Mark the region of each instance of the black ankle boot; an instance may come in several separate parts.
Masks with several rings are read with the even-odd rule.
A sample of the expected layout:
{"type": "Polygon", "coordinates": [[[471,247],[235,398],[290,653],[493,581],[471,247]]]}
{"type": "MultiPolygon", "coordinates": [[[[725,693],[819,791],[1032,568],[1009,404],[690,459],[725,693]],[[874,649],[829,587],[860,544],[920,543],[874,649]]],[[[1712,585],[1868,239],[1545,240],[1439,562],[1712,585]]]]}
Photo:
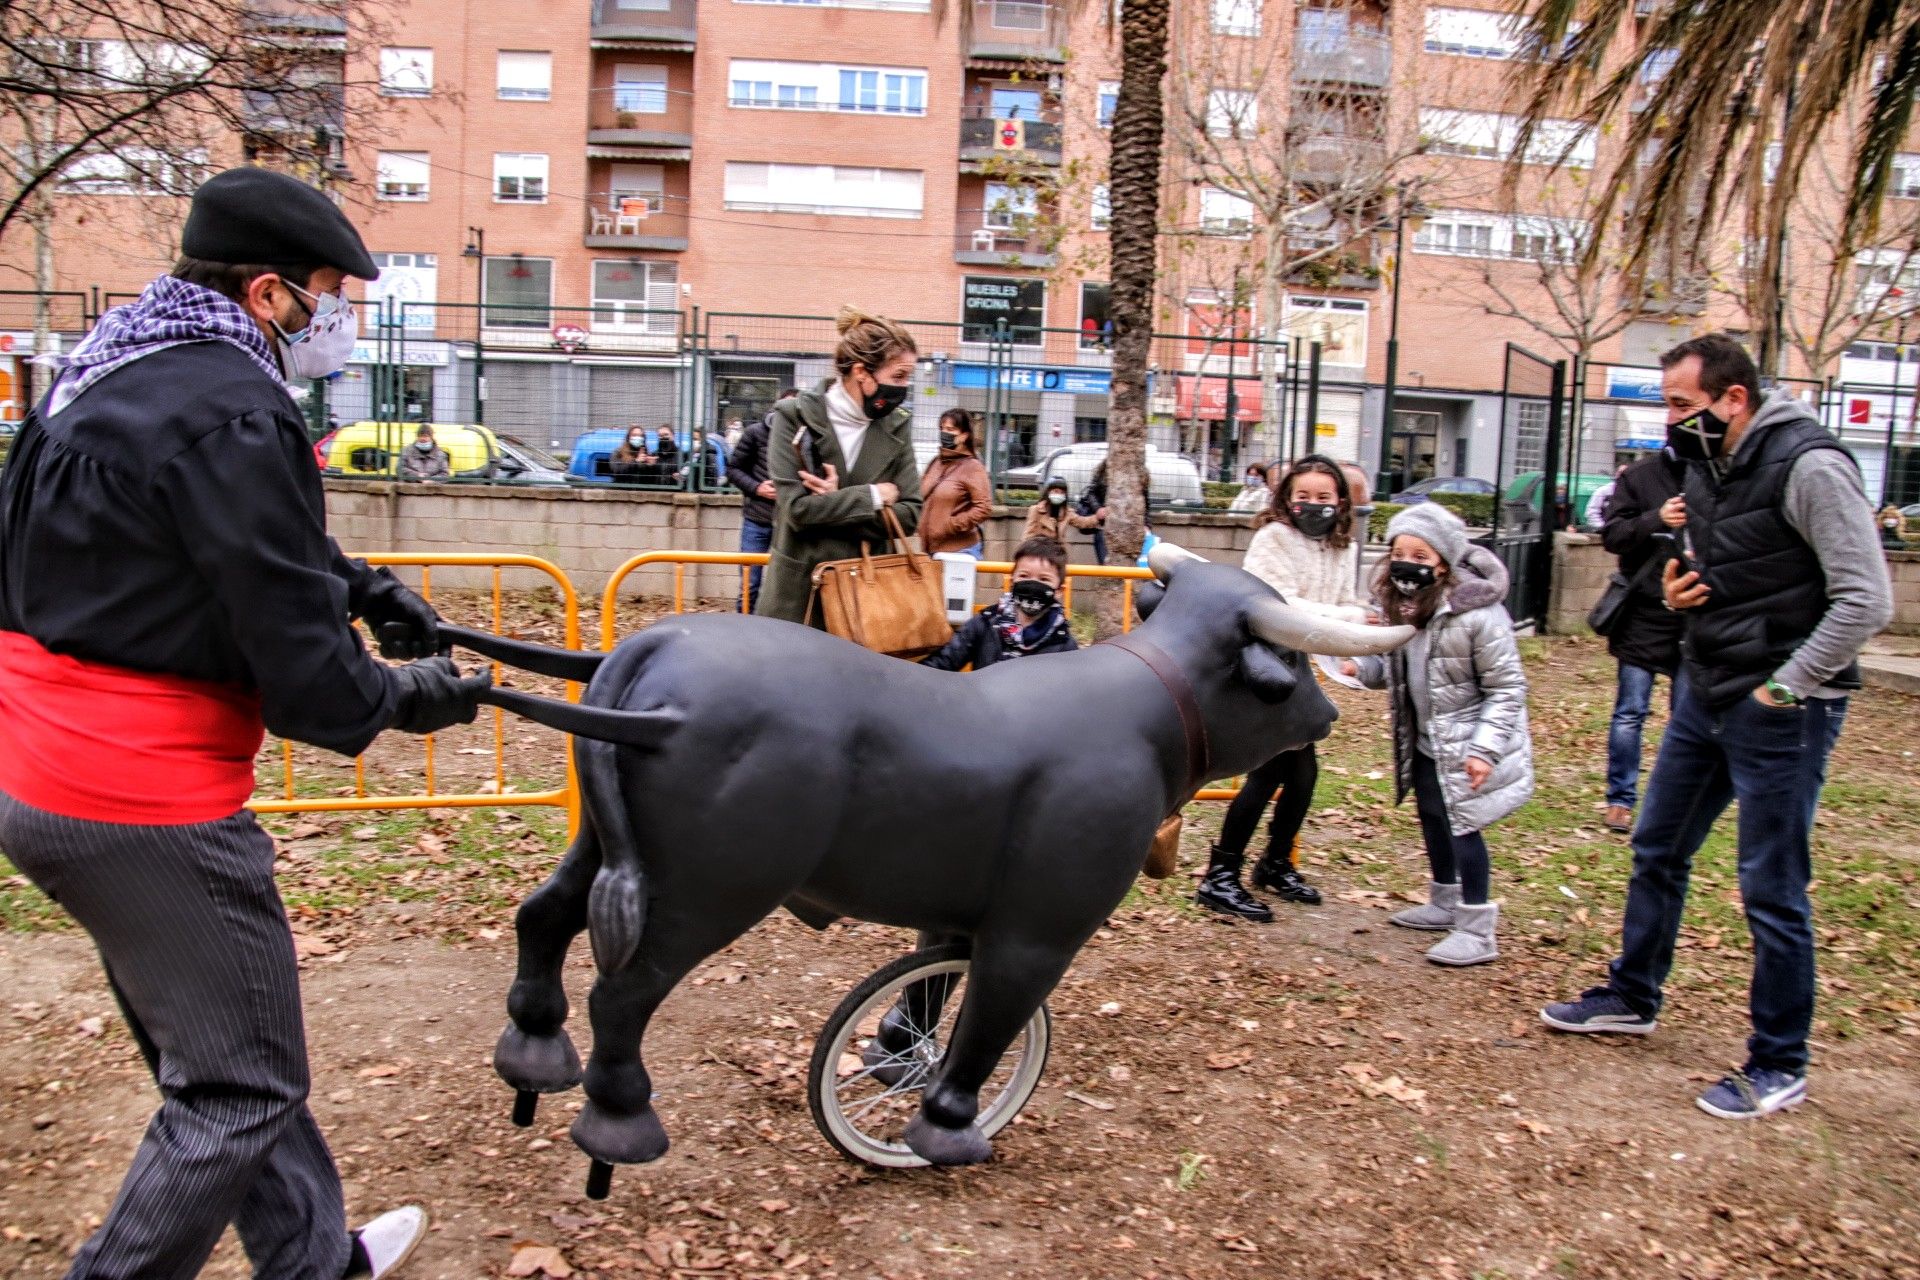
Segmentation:
{"type": "Polygon", "coordinates": [[[1240,879],[1244,855],[1227,853],[1216,845],[1212,847],[1209,867],[1196,893],[1196,899],[1203,906],[1226,915],[1255,922],[1266,923],[1274,920],[1271,909],[1247,892],[1240,879]]]}
{"type": "Polygon", "coordinates": [[[1284,901],[1307,905],[1320,905],[1322,901],[1321,893],[1303,878],[1287,858],[1270,855],[1261,858],[1250,875],[1253,887],[1271,892],[1284,901]]]}

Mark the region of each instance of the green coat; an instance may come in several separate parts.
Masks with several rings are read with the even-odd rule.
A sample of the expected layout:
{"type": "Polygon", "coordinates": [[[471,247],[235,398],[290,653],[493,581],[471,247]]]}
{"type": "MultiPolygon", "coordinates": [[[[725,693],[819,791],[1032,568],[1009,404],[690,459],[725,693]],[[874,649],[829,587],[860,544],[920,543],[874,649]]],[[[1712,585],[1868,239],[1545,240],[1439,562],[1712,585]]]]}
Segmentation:
{"type": "MultiPolygon", "coordinates": [[[[892,482],[900,492],[893,509],[907,534],[915,532],[921,508],[920,479],[911,437],[911,411],[904,407],[870,426],[859,451],[858,465],[849,472],[827,413],[823,389],[803,392],[774,406],[769,441],[769,473],[777,491],[770,555],[755,613],[796,622],[804,622],[812,589],[811,572],[820,563],[859,556],[867,543],[882,552],[888,535],[867,485],[892,482]],[[833,465],[842,487],[830,494],[810,494],[798,478],[801,452],[794,439],[798,431],[812,438],[803,444],[820,466],[833,465]]],[[[824,626],[817,610],[812,625],[824,626]]]]}

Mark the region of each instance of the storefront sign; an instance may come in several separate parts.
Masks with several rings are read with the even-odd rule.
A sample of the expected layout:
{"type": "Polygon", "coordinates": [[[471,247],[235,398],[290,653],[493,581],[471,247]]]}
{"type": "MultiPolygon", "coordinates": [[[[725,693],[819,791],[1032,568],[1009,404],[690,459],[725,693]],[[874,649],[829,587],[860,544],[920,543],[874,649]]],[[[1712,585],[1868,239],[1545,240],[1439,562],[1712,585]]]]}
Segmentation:
{"type": "Polygon", "coordinates": [[[355,344],[347,363],[368,365],[390,363],[411,366],[447,366],[450,362],[450,343],[400,340],[391,341],[371,340],[355,344]]]}
{"type": "Polygon", "coordinates": [[[1003,331],[1010,343],[1036,346],[1041,342],[1044,317],[1046,281],[1040,279],[968,276],[963,279],[963,342],[991,342],[1003,331]]]}
{"type": "Polygon", "coordinates": [[[972,389],[996,386],[1007,390],[1102,396],[1111,394],[1111,371],[1095,368],[1055,368],[1028,366],[998,367],[981,364],[958,364],[953,367],[952,382],[955,388],[972,389]]]}
{"type": "MultiPolygon", "coordinates": [[[[1176,417],[1211,420],[1224,420],[1227,412],[1229,381],[1226,377],[1181,375],[1177,378],[1176,417]]],[[[1236,419],[1240,422],[1258,422],[1262,415],[1262,386],[1255,378],[1236,378],[1231,381],[1236,419]]]]}
{"type": "Polygon", "coordinates": [[[1657,404],[1664,403],[1661,387],[1661,371],[1657,369],[1615,367],[1608,370],[1606,395],[1609,399],[1638,401],[1657,404]]]}

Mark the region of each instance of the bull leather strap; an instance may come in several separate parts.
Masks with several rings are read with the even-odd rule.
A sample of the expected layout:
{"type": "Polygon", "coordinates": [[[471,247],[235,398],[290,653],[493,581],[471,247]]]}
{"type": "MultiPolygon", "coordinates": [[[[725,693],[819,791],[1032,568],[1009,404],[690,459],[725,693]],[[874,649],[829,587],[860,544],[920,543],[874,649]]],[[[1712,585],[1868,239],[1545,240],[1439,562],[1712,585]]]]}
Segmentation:
{"type": "Polygon", "coordinates": [[[1160,681],[1175,703],[1181,722],[1186,749],[1188,770],[1187,789],[1191,793],[1205,780],[1210,764],[1210,748],[1204,719],[1191,685],[1179,667],[1165,651],[1145,639],[1123,633],[1104,642],[1126,651],[1142,661],[1160,681]]]}

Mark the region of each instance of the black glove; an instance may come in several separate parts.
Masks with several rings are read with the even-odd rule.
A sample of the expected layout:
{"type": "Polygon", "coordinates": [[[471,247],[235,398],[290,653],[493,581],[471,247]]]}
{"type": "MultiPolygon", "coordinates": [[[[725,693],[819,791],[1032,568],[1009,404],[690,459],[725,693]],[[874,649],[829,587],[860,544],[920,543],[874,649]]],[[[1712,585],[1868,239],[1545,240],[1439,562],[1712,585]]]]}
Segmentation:
{"type": "Polygon", "coordinates": [[[480,696],[492,686],[491,670],[485,668],[471,675],[462,675],[450,658],[433,657],[392,669],[400,694],[390,727],[409,733],[426,734],[458,724],[470,723],[476,719],[480,696]]]}
{"type": "Polygon", "coordinates": [[[359,605],[359,616],[366,622],[378,641],[381,656],[402,661],[428,658],[440,653],[439,616],[429,603],[402,583],[388,568],[374,570],[363,592],[359,605]]]}

